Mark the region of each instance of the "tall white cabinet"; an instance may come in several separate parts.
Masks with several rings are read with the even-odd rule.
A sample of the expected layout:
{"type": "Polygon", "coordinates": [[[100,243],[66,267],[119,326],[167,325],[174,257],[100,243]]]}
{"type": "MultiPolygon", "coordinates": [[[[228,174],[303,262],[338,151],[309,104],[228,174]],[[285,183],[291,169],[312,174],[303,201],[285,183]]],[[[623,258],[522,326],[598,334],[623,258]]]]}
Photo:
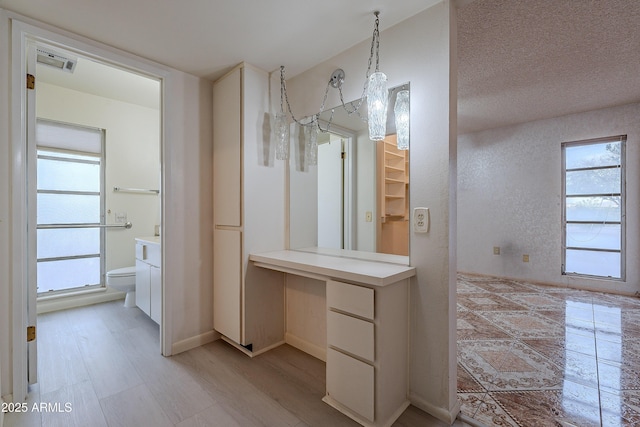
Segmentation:
{"type": "Polygon", "coordinates": [[[215,82],[213,92],[213,172],[214,281],[214,329],[246,352],[256,354],[281,343],[284,338],[284,319],[282,315],[273,315],[284,311],[283,274],[258,268],[248,262],[249,253],[284,249],[285,163],[275,160],[275,148],[271,141],[269,109],[269,73],[243,63],[215,82]]]}

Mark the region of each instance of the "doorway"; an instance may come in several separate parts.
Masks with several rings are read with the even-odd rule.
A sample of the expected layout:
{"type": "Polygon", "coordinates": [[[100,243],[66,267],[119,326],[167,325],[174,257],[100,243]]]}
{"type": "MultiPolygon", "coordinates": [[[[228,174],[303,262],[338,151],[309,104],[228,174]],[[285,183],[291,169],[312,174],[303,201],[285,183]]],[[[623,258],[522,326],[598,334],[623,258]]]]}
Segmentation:
{"type": "MultiPolygon", "coordinates": [[[[13,349],[12,354],[13,376],[13,395],[18,400],[27,395],[27,383],[37,381],[37,339],[25,340],[25,332],[36,326],[37,304],[36,279],[36,215],[36,163],[37,153],[35,141],[36,105],[36,92],[44,88],[42,84],[34,90],[29,89],[29,76],[25,87],[25,75],[34,74],[38,84],[35,51],[37,45],[86,59],[90,63],[99,64],[135,77],[145,77],[156,85],[156,101],[159,106],[155,114],[156,155],[154,163],[160,171],[154,178],[152,188],[156,189],[155,194],[154,213],[159,217],[164,208],[161,190],[163,163],[160,153],[164,144],[162,138],[164,126],[162,119],[164,106],[161,102],[161,95],[169,73],[166,69],[83,42],[18,21],[12,20],[12,139],[12,151],[14,158],[23,160],[14,163],[13,178],[16,184],[11,198],[14,236],[12,249],[17,255],[12,274],[13,290],[13,349]]],[[[166,338],[167,332],[163,326],[164,318],[160,326],[160,340],[161,352],[166,355],[171,353],[170,344],[166,338]]],[[[94,80],[94,86],[109,89],[104,80],[100,78],[94,80]]],[[[78,121],[57,118],[58,121],[74,123],[78,121]]],[[[135,255],[126,261],[131,265],[135,262],[135,255]]],[[[50,97],[53,103],[59,102],[62,98],[50,97]]],[[[128,156],[138,162],[142,156],[128,156]]],[[[161,293],[164,293],[164,281],[161,277],[161,293]]],[[[136,252],[134,242],[131,241],[132,252],[136,252]]],[[[145,235],[153,234],[154,226],[151,232],[144,230],[145,235]]],[[[161,310],[165,310],[163,297],[161,310]]],[[[108,128],[105,137],[109,138],[108,128]]]]}
{"type": "Polygon", "coordinates": [[[161,180],[160,153],[160,84],[158,80],[136,74],[56,48],[38,43],[36,101],[37,194],[36,198],[38,230],[37,243],[37,272],[39,305],[42,298],[98,288],[112,295],[113,290],[105,288],[107,271],[135,267],[135,238],[159,235],[161,216],[161,202],[159,188],[161,180]],[[74,58],[73,73],[39,59],[43,56],[57,58],[74,58]],[[70,242],[71,235],[80,233],[85,237],[70,242]],[[55,247],[51,244],[52,234],[56,234],[55,247]]]}

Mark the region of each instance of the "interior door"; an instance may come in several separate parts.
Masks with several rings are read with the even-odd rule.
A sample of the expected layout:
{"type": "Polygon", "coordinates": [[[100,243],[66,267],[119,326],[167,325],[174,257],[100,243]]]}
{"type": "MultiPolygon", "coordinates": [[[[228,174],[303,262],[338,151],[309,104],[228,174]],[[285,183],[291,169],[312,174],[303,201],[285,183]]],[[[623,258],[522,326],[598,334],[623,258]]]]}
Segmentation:
{"type": "MultiPolygon", "coordinates": [[[[36,89],[37,85],[36,70],[36,44],[30,41],[27,45],[27,74],[33,76],[36,83],[33,88],[27,90],[26,105],[27,172],[27,276],[27,318],[29,327],[37,328],[37,308],[36,304],[37,292],[37,239],[36,225],[37,221],[36,203],[37,191],[36,183],[37,179],[37,171],[36,166],[37,156],[35,132],[36,118],[36,89]]],[[[37,333],[35,339],[28,341],[27,354],[27,375],[29,384],[37,383],[37,333]]]]}

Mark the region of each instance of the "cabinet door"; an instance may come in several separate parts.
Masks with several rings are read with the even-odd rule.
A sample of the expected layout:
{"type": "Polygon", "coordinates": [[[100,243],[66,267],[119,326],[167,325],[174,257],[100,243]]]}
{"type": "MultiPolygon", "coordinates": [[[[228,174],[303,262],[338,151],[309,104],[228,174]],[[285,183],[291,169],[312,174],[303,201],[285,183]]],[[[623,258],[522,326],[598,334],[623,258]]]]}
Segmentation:
{"type": "Polygon", "coordinates": [[[213,303],[214,313],[214,329],[237,343],[241,343],[241,299],[242,263],[241,246],[242,232],[235,230],[223,230],[215,229],[214,234],[214,287],[214,299],[213,303]]]}
{"type": "Polygon", "coordinates": [[[151,312],[150,307],[150,266],[144,262],[137,260],[136,263],[136,283],[135,287],[136,291],[136,305],[149,316],[151,312]]]}
{"type": "Polygon", "coordinates": [[[150,316],[152,320],[159,324],[161,317],[161,311],[162,307],[161,302],[161,277],[160,268],[154,266],[150,266],[150,316]]]}
{"type": "Polygon", "coordinates": [[[241,226],[241,171],[242,152],[241,147],[241,69],[237,68],[215,83],[213,97],[213,151],[214,225],[241,226]]]}
{"type": "Polygon", "coordinates": [[[326,374],[326,382],[327,394],[341,404],[360,415],[373,422],[375,415],[374,398],[374,392],[375,388],[374,379],[374,367],[349,356],[329,348],[327,351],[326,374]]]}

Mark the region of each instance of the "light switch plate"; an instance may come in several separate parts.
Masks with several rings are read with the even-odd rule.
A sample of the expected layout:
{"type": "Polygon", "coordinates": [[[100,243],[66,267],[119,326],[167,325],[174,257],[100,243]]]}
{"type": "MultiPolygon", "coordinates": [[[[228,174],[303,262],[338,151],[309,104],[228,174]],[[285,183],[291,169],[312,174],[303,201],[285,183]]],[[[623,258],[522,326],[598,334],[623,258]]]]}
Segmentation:
{"type": "Polygon", "coordinates": [[[419,233],[427,233],[429,228],[429,208],[420,207],[416,207],[413,211],[413,228],[414,232],[419,233]]]}

